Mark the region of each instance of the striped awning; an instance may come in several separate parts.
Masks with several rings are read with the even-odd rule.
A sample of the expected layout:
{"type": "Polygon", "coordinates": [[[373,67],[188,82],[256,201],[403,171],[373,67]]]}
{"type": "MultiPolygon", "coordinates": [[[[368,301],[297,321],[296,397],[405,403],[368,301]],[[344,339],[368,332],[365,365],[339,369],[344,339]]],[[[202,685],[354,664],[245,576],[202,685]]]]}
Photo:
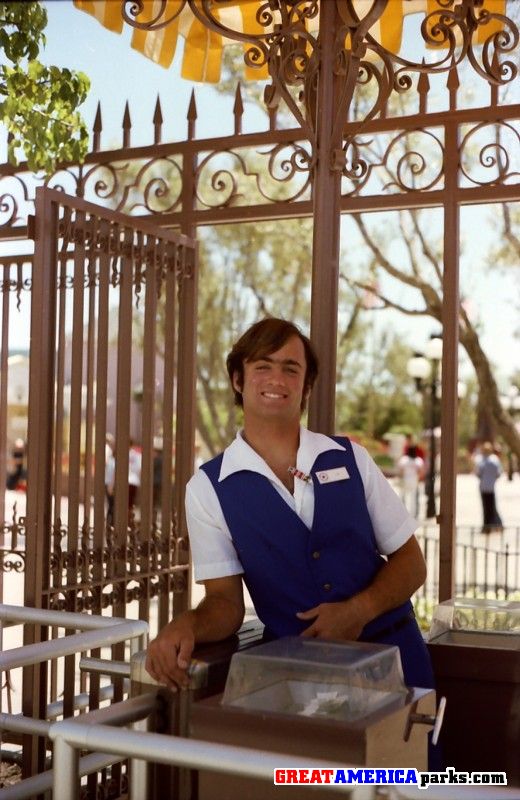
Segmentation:
{"type": "MultiPolygon", "coordinates": [[[[185,39],[181,76],[192,81],[219,82],[223,47],[234,42],[212,31],[196,18],[183,0],[143,0],[143,9],[137,18],[137,22],[144,23],[151,21],[164,9],[161,19],[175,18],[168,25],[151,30],[133,28],[131,46],[155,62],[166,68],[170,66],[174,57],[179,35],[185,39]]],[[[404,17],[414,13],[428,14],[442,9],[438,0],[390,0],[383,14],[370,32],[388,51],[395,53],[400,52],[404,17]]],[[[213,12],[223,25],[235,31],[258,35],[268,31],[255,18],[260,6],[265,4],[265,0],[217,0],[213,12]]],[[[79,9],[93,16],[106,28],[116,33],[121,33],[125,24],[122,14],[122,2],[114,0],[74,0],[74,5],[79,9]]],[[[501,29],[498,20],[493,20],[478,30],[479,41],[484,41],[493,33],[501,29]]],[[[257,80],[268,79],[267,67],[252,68],[245,66],[246,79],[257,80]]],[[[505,14],[506,0],[484,0],[484,8],[492,13],[505,14]]],[[[354,6],[361,18],[371,7],[374,0],[354,0],[354,6]]]]}

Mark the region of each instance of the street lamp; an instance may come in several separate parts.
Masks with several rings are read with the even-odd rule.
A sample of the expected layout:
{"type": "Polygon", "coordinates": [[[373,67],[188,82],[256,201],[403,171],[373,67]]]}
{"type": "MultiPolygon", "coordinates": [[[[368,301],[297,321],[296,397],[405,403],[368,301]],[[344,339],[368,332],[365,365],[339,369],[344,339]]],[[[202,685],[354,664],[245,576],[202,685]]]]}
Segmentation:
{"type": "Polygon", "coordinates": [[[435,471],[436,451],[435,432],[437,417],[437,390],[440,361],[442,357],[442,335],[432,335],[426,345],[424,355],[417,353],[407,362],[407,373],[415,380],[417,391],[423,391],[428,384],[430,395],[430,429],[429,468],[426,480],[426,494],[427,498],[426,517],[431,518],[436,516],[435,488],[435,471]],[[429,377],[429,384],[425,383],[429,377]]]}

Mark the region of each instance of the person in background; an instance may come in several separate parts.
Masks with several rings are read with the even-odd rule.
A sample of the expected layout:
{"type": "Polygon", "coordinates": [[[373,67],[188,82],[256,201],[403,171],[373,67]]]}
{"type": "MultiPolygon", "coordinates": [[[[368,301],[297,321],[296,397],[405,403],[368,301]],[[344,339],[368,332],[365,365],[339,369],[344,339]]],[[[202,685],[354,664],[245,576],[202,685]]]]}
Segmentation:
{"type": "Polygon", "coordinates": [[[25,453],[25,443],[23,439],[17,438],[14,443],[11,453],[11,466],[8,472],[6,483],[6,488],[10,490],[26,490],[26,484],[25,453]]]}
{"type": "Polygon", "coordinates": [[[406,440],[404,450],[404,455],[409,455],[412,453],[412,458],[418,457],[425,461],[425,452],[423,447],[418,443],[416,438],[414,434],[406,434],[406,440]]]}
{"type": "Polygon", "coordinates": [[[495,487],[496,482],[502,471],[502,466],[498,457],[495,453],[492,443],[488,441],[483,443],[481,454],[476,456],[475,465],[475,471],[479,478],[479,487],[481,496],[483,512],[483,522],[482,533],[489,533],[503,530],[503,523],[496,506],[495,487]]]}
{"type": "Polygon", "coordinates": [[[128,504],[129,512],[136,508],[138,500],[138,495],[141,483],[141,479],[142,457],[141,448],[137,445],[133,439],[130,439],[128,473],[128,482],[129,486],[128,495],[128,504]]]}
{"type": "Polygon", "coordinates": [[[155,436],[153,442],[153,508],[157,510],[161,507],[162,487],[163,459],[163,441],[161,436],[155,436]]]}
{"type": "Polygon", "coordinates": [[[417,518],[419,514],[419,490],[420,482],[424,477],[425,464],[423,458],[419,456],[417,446],[413,445],[409,445],[406,451],[401,457],[398,462],[398,467],[401,483],[401,497],[406,508],[413,517],[417,518]]]}
{"type": "Polygon", "coordinates": [[[115,474],[115,439],[113,435],[111,433],[106,434],[105,447],[105,491],[107,503],[106,522],[108,526],[113,526],[114,522],[114,496],[115,474]]]}

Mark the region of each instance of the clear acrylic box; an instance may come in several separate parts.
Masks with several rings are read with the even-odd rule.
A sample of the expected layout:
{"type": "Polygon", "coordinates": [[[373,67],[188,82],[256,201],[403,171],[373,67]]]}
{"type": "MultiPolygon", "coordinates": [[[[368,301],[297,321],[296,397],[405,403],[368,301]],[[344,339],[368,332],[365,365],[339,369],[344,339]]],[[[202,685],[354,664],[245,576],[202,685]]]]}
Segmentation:
{"type": "Polygon", "coordinates": [[[439,604],[434,611],[430,632],[429,641],[440,641],[444,644],[462,644],[486,647],[493,646],[520,650],[520,602],[465,598],[455,598],[439,604]]]}
{"type": "Polygon", "coordinates": [[[297,637],[286,637],[235,654],[232,659],[222,702],[223,706],[232,706],[254,711],[353,721],[377,711],[393,701],[406,695],[408,690],[404,683],[399,650],[395,647],[354,642],[340,643],[297,637]]]}

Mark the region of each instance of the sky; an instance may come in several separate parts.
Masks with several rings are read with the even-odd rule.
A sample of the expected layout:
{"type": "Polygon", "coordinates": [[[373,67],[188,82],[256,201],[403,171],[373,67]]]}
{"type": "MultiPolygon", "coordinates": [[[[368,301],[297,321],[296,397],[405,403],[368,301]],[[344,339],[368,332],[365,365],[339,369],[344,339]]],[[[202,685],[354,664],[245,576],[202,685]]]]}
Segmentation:
{"type": "MultiPolygon", "coordinates": [[[[156,98],[160,95],[164,116],[163,141],[185,139],[187,127],[185,115],[192,89],[196,88],[197,103],[206,110],[197,120],[197,137],[232,133],[232,98],[221,97],[208,85],[191,83],[180,78],[180,47],[171,68],[164,70],[129,47],[131,32],[127,25],[121,36],[106,30],[86,14],[74,9],[71,0],[52,0],[45,3],[48,11],[47,46],[41,57],[42,61],[85,71],[91,80],[91,93],[81,111],[90,126],[100,99],[103,116],[102,148],[120,145],[121,125],[126,99],[130,104],[133,145],[150,143],[153,132],[152,119],[156,98]]],[[[504,391],[510,375],[520,368],[519,343],[512,332],[519,327],[518,304],[510,301],[520,296],[520,271],[512,269],[506,275],[490,269],[486,259],[492,233],[492,209],[463,210],[464,252],[461,262],[461,288],[471,299],[471,310],[482,331],[482,343],[490,359],[498,367],[498,376],[504,391]]],[[[427,340],[435,324],[430,320],[411,320],[400,315],[384,313],[377,324],[391,324],[416,343],[418,350],[427,340]]],[[[264,116],[254,108],[246,106],[244,132],[266,128],[264,116]]],[[[470,376],[471,370],[461,360],[461,373],[470,376]]],[[[433,214],[432,225],[441,216],[433,214]]],[[[346,225],[341,227],[346,237],[346,225]]]]}

